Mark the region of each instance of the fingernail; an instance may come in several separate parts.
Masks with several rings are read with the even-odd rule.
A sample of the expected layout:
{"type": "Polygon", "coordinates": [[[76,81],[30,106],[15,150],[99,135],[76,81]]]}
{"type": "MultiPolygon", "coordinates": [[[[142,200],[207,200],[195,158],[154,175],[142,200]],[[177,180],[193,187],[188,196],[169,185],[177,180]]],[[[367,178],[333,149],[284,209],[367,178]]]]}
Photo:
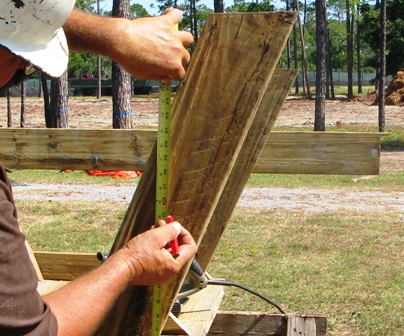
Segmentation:
{"type": "Polygon", "coordinates": [[[178,235],[181,231],[181,226],[178,222],[174,222],[170,225],[173,225],[177,231],[178,235]]]}

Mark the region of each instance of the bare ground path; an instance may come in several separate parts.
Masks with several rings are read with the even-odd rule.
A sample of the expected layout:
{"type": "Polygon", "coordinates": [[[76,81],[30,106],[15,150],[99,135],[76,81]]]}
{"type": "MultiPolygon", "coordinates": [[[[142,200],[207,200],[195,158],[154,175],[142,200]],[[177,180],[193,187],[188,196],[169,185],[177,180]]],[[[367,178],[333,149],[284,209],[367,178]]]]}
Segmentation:
{"type": "MultiPolygon", "coordinates": [[[[345,209],[358,211],[381,210],[395,210],[404,211],[404,192],[358,191],[350,191],[338,189],[332,190],[305,188],[296,188],[292,189],[268,187],[260,188],[246,188],[243,192],[237,205],[239,207],[249,207],[309,213],[340,210],[345,209]]],[[[13,188],[16,201],[23,199],[42,201],[64,202],[69,201],[80,201],[103,202],[123,204],[128,204],[133,196],[136,186],[122,185],[83,185],[61,184],[14,184],[13,188]]]]}

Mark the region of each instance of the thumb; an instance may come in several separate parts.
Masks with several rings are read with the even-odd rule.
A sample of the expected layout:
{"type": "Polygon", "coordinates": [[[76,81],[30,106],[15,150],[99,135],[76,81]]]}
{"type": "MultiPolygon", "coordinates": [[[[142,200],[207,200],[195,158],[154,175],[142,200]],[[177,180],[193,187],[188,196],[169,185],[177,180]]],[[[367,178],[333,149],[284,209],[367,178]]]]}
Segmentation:
{"type": "Polygon", "coordinates": [[[183,15],[182,13],[179,9],[175,8],[167,8],[163,13],[163,15],[171,21],[173,25],[174,25],[180,21],[183,15]]]}
{"type": "Polygon", "coordinates": [[[182,227],[178,222],[172,222],[172,223],[157,228],[152,231],[154,232],[158,235],[160,243],[164,246],[168,243],[177,238],[181,231],[182,227]]]}

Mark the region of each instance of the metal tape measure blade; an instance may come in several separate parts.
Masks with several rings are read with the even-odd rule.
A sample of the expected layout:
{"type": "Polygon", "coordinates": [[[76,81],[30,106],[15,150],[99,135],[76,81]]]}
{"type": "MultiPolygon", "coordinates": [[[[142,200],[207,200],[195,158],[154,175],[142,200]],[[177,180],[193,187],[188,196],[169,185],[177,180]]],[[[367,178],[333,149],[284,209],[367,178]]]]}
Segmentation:
{"type": "MultiPolygon", "coordinates": [[[[158,130],[157,141],[157,158],[156,181],[156,222],[160,219],[165,219],[168,215],[168,206],[167,202],[168,192],[168,179],[170,143],[171,106],[171,85],[160,85],[159,104],[158,130]]],[[[155,285],[153,288],[152,313],[152,336],[160,336],[161,322],[161,313],[162,304],[161,300],[162,290],[161,285],[155,285]]]]}

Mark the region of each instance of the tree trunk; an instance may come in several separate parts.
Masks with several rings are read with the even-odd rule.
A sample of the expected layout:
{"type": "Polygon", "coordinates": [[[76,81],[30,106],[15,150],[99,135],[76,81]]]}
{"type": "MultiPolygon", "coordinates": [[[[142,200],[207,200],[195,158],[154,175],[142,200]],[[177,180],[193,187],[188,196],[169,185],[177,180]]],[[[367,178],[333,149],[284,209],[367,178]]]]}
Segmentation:
{"type": "MultiPolygon", "coordinates": [[[[298,69],[298,54],[297,31],[297,26],[296,28],[297,23],[295,23],[293,29],[293,40],[294,56],[293,54],[294,60],[294,68],[297,69],[298,69]]],[[[299,93],[299,81],[298,76],[296,76],[295,85],[295,95],[298,95],[299,93]]]]}
{"type": "Polygon", "coordinates": [[[326,39],[327,43],[326,50],[327,50],[326,55],[327,76],[327,92],[326,94],[327,98],[330,98],[330,92],[328,91],[331,91],[331,98],[335,100],[335,95],[333,79],[332,58],[331,60],[332,50],[331,42],[329,37],[328,22],[326,22],[326,31],[327,35],[326,39]]]}
{"type": "MultiPolygon", "coordinates": [[[[102,91],[101,70],[102,64],[101,59],[101,55],[97,55],[97,62],[98,60],[97,67],[98,80],[97,85],[97,99],[100,99],[102,95],[102,91]]],[[[97,0],[97,12],[99,16],[101,15],[100,2],[100,0],[97,0]]]]}
{"type": "MultiPolygon", "coordinates": [[[[356,44],[357,64],[357,69],[358,79],[357,77],[358,85],[358,94],[363,94],[362,85],[361,62],[361,33],[360,26],[359,22],[357,22],[356,27],[356,44]]],[[[358,4],[357,11],[359,11],[359,6],[358,4]]]]}
{"type": "Polygon", "coordinates": [[[216,13],[220,13],[224,12],[224,7],[223,0],[214,0],[214,12],[216,13]]]}
{"type": "Polygon", "coordinates": [[[315,110],[315,116],[314,131],[325,131],[325,98],[326,76],[326,57],[327,49],[326,50],[327,43],[327,25],[326,4],[326,0],[316,0],[315,4],[316,10],[316,87],[315,110]]]}
{"type": "MultiPolygon", "coordinates": [[[[131,75],[118,64],[112,61],[112,89],[113,111],[113,119],[112,124],[114,129],[127,129],[132,128],[132,105],[131,100],[132,94],[131,75]]],[[[113,16],[126,18],[130,17],[130,0],[113,0],[113,16]]]]}
{"type": "Polygon", "coordinates": [[[305,49],[305,45],[303,29],[300,18],[299,2],[296,0],[296,9],[299,14],[298,17],[298,22],[300,34],[300,38],[302,47],[302,64],[306,88],[306,92],[307,98],[312,99],[310,88],[308,72],[307,65],[307,61],[305,49]]]}
{"type": "Polygon", "coordinates": [[[353,35],[352,30],[353,22],[351,18],[350,1],[346,0],[346,23],[347,45],[347,53],[348,75],[348,98],[352,98],[353,96],[353,35]]]}
{"type": "Polygon", "coordinates": [[[41,86],[43,94],[44,104],[44,114],[46,126],[48,128],[52,128],[52,119],[50,107],[50,97],[47,82],[47,75],[44,73],[42,71],[40,76],[41,82],[41,86]]]}
{"type": "Polygon", "coordinates": [[[198,32],[197,17],[196,0],[192,0],[190,1],[191,5],[191,15],[192,21],[191,26],[193,26],[194,41],[194,45],[196,45],[198,41],[198,32]]]}
{"type": "MultiPolygon", "coordinates": [[[[290,69],[291,67],[291,63],[290,48],[291,50],[290,35],[287,41],[286,48],[287,64],[287,68],[290,69]]],[[[286,0],[286,11],[290,11],[290,7],[289,0],[286,0]]]]}
{"type": "Polygon", "coordinates": [[[10,88],[8,88],[6,89],[7,105],[7,125],[8,127],[12,127],[12,118],[11,103],[11,99],[10,88]]]}
{"type": "Polygon", "coordinates": [[[385,94],[386,68],[386,55],[385,57],[386,49],[386,0],[380,0],[380,25],[381,29],[380,38],[380,75],[378,85],[379,83],[379,95],[378,99],[379,115],[379,132],[386,132],[385,119],[385,100],[384,98],[385,94]]]}
{"type": "Polygon", "coordinates": [[[68,128],[68,80],[67,69],[62,76],[56,79],[52,79],[51,83],[50,104],[51,128],[68,128]]]}
{"type": "Polygon", "coordinates": [[[26,79],[24,79],[21,83],[21,100],[20,119],[20,127],[23,128],[25,127],[26,113],[25,105],[26,97],[26,79]]]}

